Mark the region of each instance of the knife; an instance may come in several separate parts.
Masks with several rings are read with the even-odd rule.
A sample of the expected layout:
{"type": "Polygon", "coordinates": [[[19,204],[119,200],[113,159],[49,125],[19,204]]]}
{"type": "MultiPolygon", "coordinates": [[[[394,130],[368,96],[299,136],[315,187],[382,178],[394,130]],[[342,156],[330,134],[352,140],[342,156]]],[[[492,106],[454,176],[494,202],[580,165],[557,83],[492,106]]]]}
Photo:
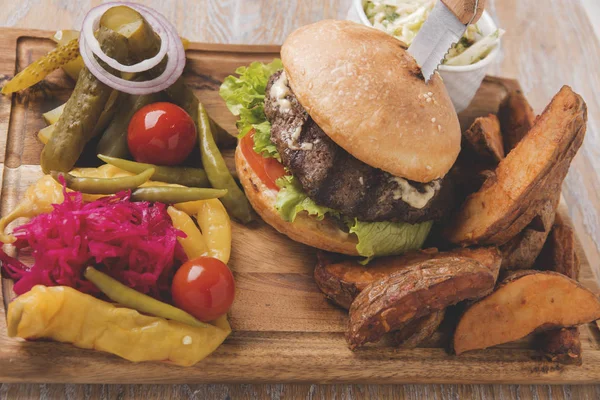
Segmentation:
{"type": "Polygon", "coordinates": [[[485,8],[485,0],[438,0],[432,11],[413,41],[408,51],[416,60],[427,83],[443,60],[453,44],[457,43],[464,34],[469,24],[477,22],[485,8]]]}

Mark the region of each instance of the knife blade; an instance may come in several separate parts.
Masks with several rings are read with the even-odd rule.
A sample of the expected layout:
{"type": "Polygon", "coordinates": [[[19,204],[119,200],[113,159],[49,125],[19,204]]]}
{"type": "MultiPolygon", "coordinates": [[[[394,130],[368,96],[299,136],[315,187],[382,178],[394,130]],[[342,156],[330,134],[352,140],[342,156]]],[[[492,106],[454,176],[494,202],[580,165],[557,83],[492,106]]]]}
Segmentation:
{"type": "Polygon", "coordinates": [[[428,82],[443,60],[453,44],[457,43],[464,34],[467,28],[444,3],[443,1],[438,0],[432,11],[410,46],[408,51],[416,60],[421,69],[426,82],[428,82]]]}

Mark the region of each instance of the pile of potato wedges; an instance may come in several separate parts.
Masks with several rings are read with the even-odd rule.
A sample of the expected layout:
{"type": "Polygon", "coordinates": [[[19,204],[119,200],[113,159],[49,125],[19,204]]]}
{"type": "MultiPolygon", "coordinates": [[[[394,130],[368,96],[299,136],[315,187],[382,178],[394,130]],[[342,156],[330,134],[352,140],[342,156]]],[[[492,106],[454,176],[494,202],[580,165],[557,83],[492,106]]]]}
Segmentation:
{"type": "Polygon", "coordinates": [[[535,332],[535,345],[548,360],[581,365],[581,345],[577,326],[600,319],[600,298],[578,283],[579,264],[573,228],[557,214],[562,184],[573,158],[582,144],[586,130],[587,112],[584,100],[565,85],[537,118],[521,91],[510,92],[500,106],[498,113],[478,118],[463,134],[463,150],[451,174],[457,185],[458,208],[433,236],[431,248],[403,255],[376,259],[365,265],[355,258],[320,252],[314,274],[318,287],[332,302],[350,311],[346,338],[350,349],[377,342],[388,334],[400,348],[414,348],[430,338],[444,324],[452,327],[450,349],[457,355],[518,340],[535,332]]]}

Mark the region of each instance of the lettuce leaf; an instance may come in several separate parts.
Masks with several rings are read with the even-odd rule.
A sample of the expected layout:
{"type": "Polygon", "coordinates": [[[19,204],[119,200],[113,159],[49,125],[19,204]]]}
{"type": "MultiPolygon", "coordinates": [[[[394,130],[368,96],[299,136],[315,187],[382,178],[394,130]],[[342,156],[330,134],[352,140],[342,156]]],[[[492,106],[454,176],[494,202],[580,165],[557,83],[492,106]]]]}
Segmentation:
{"type": "Polygon", "coordinates": [[[281,162],[281,158],[275,145],[271,140],[271,125],[267,120],[261,123],[252,125],[255,129],[254,140],[254,151],[266,158],[274,158],[281,162]]]}
{"type": "Polygon", "coordinates": [[[293,222],[299,212],[306,211],[311,215],[321,220],[328,214],[336,217],[340,216],[339,212],[327,207],[321,206],[317,204],[304,192],[302,187],[297,178],[287,175],[278,179],[276,183],[280,188],[276,200],[275,207],[279,212],[280,216],[286,221],[293,222]]]}
{"type": "Polygon", "coordinates": [[[220,88],[219,94],[224,100],[229,110],[240,119],[236,123],[239,133],[238,138],[244,137],[251,129],[255,129],[254,142],[254,150],[265,157],[271,157],[280,160],[280,157],[275,146],[272,142],[270,132],[271,126],[264,113],[264,107],[265,91],[269,77],[274,73],[283,68],[281,60],[277,59],[268,64],[254,62],[248,66],[238,67],[235,72],[238,76],[230,76],[226,78],[220,88]]]}
{"type": "Polygon", "coordinates": [[[356,234],[358,238],[357,250],[360,255],[368,258],[376,256],[394,255],[403,253],[412,250],[417,250],[422,247],[432,227],[433,221],[429,221],[421,223],[413,224],[398,222],[363,222],[356,220],[350,227],[350,232],[356,234]]]}
{"type": "Polygon", "coordinates": [[[355,233],[358,239],[357,250],[360,255],[369,258],[376,256],[380,256],[400,254],[408,251],[420,249],[427,237],[432,226],[432,221],[416,224],[411,224],[399,222],[362,222],[355,219],[348,219],[343,217],[340,212],[317,204],[304,192],[297,178],[286,175],[275,182],[280,188],[277,197],[275,206],[282,218],[289,222],[293,222],[299,212],[305,211],[309,214],[321,220],[327,215],[344,220],[348,227],[350,233],[355,233]]]}

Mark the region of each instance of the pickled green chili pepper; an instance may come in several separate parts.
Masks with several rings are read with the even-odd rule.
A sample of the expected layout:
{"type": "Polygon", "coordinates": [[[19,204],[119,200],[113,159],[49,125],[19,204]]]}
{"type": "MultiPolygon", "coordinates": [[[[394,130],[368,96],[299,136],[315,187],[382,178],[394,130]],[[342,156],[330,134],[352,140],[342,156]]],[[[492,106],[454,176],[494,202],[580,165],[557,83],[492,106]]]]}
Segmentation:
{"type": "Polygon", "coordinates": [[[174,204],[200,200],[204,200],[217,198],[221,198],[227,194],[227,190],[216,189],[160,186],[147,186],[138,188],[132,191],[131,196],[131,201],[142,201],[159,202],[167,204],[174,204]]]}
{"type": "MultiPolygon", "coordinates": [[[[191,89],[184,83],[183,78],[179,78],[173,85],[165,90],[166,93],[172,101],[186,111],[194,121],[198,121],[198,109],[199,101],[191,89]]],[[[215,142],[219,148],[234,148],[237,143],[236,137],[232,136],[209,116],[211,131],[212,131],[215,142]]]]}
{"type": "Polygon", "coordinates": [[[180,309],[141,293],[123,284],[111,277],[91,267],[87,267],[84,273],[85,278],[94,284],[103,293],[111,300],[123,306],[148,314],[182,323],[187,325],[201,327],[206,327],[207,325],[186,312],[180,309]]]}
{"type": "Polygon", "coordinates": [[[55,180],[59,181],[60,176],[64,177],[65,183],[68,188],[86,194],[113,194],[125,190],[132,190],[149,181],[156,169],[149,168],[138,174],[133,176],[120,177],[114,178],[103,178],[77,177],[71,174],[54,171],[50,173],[55,180]]]}
{"type": "Polygon", "coordinates": [[[199,168],[185,167],[181,167],[159,166],[151,164],[137,162],[99,154],[97,157],[106,163],[126,171],[133,173],[139,173],[152,167],[156,170],[151,180],[169,183],[178,184],[189,187],[209,187],[209,182],[204,170],[199,168]]]}
{"type": "Polygon", "coordinates": [[[216,188],[227,189],[228,193],[221,200],[224,205],[230,214],[241,222],[246,223],[250,222],[252,219],[251,209],[248,201],[243,192],[238,186],[228,169],[223,158],[218,149],[212,135],[210,124],[210,120],[201,102],[198,108],[198,124],[199,140],[202,162],[211,185],[216,188]]]}

